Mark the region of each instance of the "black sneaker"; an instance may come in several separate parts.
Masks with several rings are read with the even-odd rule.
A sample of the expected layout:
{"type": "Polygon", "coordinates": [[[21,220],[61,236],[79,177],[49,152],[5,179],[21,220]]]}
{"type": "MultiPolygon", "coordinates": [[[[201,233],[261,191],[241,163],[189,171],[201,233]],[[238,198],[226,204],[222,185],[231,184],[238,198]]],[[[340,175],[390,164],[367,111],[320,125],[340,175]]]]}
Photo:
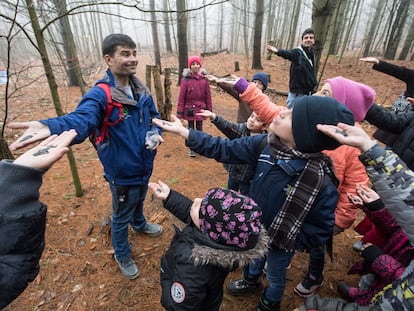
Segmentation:
{"type": "Polygon", "coordinates": [[[298,295],[302,297],[308,297],[313,295],[323,284],[323,276],[318,279],[311,279],[308,273],[299,284],[298,283],[294,289],[294,292],[298,295]]]}
{"type": "Polygon", "coordinates": [[[252,293],[257,292],[263,289],[263,287],[262,283],[260,279],[256,281],[247,281],[244,279],[240,279],[238,280],[232,281],[228,284],[227,289],[230,294],[235,296],[239,296],[248,293],[252,293]]]}
{"type": "Polygon", "coordinates": [[[271,302],[267,300],[264,296],[264,294],[262,294],[260,298],[259,302],[257,306],[256,311],[280,311],[280,301],[278,302],[271,302]]]}

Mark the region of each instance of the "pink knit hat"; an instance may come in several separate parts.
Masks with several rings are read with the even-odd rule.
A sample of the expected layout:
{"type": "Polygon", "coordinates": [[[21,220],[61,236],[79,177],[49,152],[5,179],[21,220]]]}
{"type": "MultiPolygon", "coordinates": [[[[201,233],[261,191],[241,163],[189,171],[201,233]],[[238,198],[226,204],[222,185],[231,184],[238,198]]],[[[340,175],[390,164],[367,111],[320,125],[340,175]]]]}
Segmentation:
{"type": "Polygon", "coordinates": [[[200,66],[200,67],[202,66],[202,62],[201,57],[197,56],[191,56],[190,58],[189,56],[188,63],[188,68],[191,68],[191,65],[193,62],[197,62],[200,66]]]}
{"type": "Polygon", "coordinates": [[[329,83],[332,89],[332,97],[344,104],[353,112],[356,121],[364,120],[367,112],[372,105],[375,99],[376,93],[372,88],[364,84],[356,82],[352,80],[343,77],[340,76],[325,80],[329,83]]]}

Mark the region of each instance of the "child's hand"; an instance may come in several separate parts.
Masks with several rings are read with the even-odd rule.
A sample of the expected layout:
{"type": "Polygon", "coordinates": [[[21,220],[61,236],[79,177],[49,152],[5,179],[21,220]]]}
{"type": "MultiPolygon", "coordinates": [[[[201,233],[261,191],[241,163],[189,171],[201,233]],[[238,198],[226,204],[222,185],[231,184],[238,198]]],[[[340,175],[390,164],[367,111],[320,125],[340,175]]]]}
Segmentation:
{"type": "Polygon", "coordinates": [[[35,147],[27,151],[16,159],[13,163],[24,166],[31,167],[39,169],[48,169],[68,151],[68,147],[77,134],[75,130],[62,132],[59,136],[53,135],[48,138],[35,147]]]}
{"type": "Polygon", "coordinates": [[[149,188],[153,191],[154,196],[158,198],[158,199],[165,200],[168,196],[170,192],[170,189],[168,185],[159,180],[158,183],[151,182],[148,184],[149,188]]]}
{"type": "Polygon", "coordinates": [[[210,118],[210,120],[214,120],[216,118],[216,114],[208,110],[201,109],[201,111],[196,115],[210,118]]]}
{"type": "Polygon", "coordinates": [[[178,119],[175,115],[171,115],[171,119],[172,121],[163,120],[155,118],[152,121],[154,124],[166,131],[172,132],[178,134],[184,138],[187,139],[189,134],[189,129],[185,128],[180,119],[178,119]]]}
{"type": "Polygon", "coordinates": [[[379,60],[377,58],[373,57],[366,57],[364,58],[360,58],[360,61],[362,61],[370,63],[379,64],[379,60]]]}
{"type": "Polygon", "coordinates": [[[363,203],[370,203],[375,201],[379,199],[380,197],[374,190],[368,187],[357,184],[356,187],[357,194],[358,194],[360,198],[365,202],[363,203]]]}
{"type": "Polygon", "coordinates": [[[359,148],[363,152],[369,150],[375,143],[364,130],[358,127],[349,125],[342,123],[338,123],[337,126],[333,125],[317,124],[317,129],[326,135],[331,137],[341,143],[346,145],[353,146],[359,148]]]}
{"type": "Polygon", "coordinates": [[[357,207],[360,208],[362,208],[363,204],[363,200],[357,195],[355,195],[351,193],[347,193],[347,194],[349,201],[357,207]]]}

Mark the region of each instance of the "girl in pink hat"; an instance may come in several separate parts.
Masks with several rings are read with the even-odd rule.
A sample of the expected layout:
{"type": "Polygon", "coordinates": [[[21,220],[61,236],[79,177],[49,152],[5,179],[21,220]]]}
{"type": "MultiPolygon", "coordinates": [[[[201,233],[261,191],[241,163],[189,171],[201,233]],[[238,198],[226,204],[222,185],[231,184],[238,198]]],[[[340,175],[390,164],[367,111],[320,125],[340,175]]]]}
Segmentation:
{"type": "MultiPolygon", "coordinates": [[[[198,56],[191,56],[188,60],[188,68],[183,69],[183,77],[181,81],[177,109],[177,118],[189,121],[188,122],[188,128],[196,129],[202,131],[202,122],[206,118],[198,114],[203,110],[207,110],[212,111],[212,104],[209,81],[205,77],[206,72],[202,70],[202,59],[198,56]]],[[[195,157],[195,153],[190,149],[188,156],[195,157]]]]}

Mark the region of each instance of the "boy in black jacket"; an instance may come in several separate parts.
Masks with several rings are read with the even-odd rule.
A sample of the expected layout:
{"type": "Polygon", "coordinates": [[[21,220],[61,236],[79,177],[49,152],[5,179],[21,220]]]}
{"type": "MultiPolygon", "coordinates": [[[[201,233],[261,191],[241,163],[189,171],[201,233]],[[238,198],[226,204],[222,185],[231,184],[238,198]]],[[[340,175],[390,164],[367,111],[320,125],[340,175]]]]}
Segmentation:
{"type": "Polygon", "coordinates": [[[228,273],[253,260],[264,257],[267,250],[268,239],[265,231],[261,226],[261,209],[253,200],[232,190],[221,188],[213,188],[208,190],[202,199],[198,197],[193,201],[168,187],[165,183],[160,181],[156,183],[149,183],[149,187],[156,197],[163,200],[164,207],[188,225],[180,232],[176,227],[176,233],[166,253],[161,260],[161,273],[160,278],[162,289],[161,304],[168,310],[219,310],[223,295],[223,285],[228,273]]]}

